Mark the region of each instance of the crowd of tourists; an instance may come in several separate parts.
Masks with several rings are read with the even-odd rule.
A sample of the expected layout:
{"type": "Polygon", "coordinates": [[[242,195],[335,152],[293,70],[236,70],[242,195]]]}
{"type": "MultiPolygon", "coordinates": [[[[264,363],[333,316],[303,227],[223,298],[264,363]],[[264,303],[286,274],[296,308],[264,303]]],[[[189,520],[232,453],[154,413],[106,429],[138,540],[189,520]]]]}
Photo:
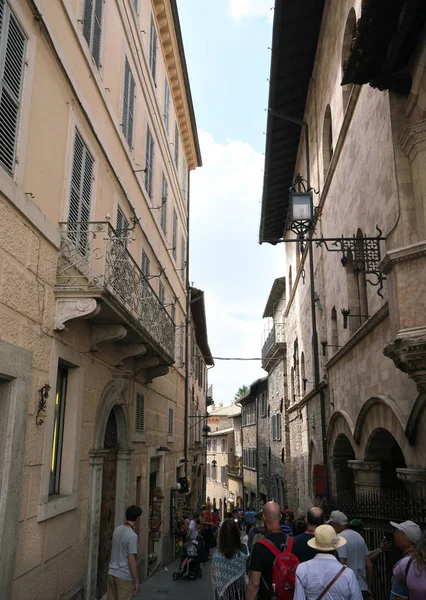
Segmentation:
{"type": "MultiPolygon", "coordinates": [[[[306,514],[295,519],[293,512],[286,507],[283,511],[274,501],[266,503],[260,513],[249,508],[245,513],[237,508],[227,514],[221,523],[217,509],[208,504],[198,512],[184,514],[185,542],[178,572],[172,573],[175,579],[184,578],[195,579],[202,571],[200,564],[212,559],[211,575],[214,600],[374,600],[372,584],[374,569],[381,566],[376,564],[380,556],[394,547],[400,551],[401,556],[394,566],[389,600],[426,600],[426,531],[422,533],[418,525],[410,520],[400,523],[390,522],[393,532],[393,545],[384,538],[378,549],[369,550],[364,538],[366,528],[360,519],[349,520],[343,512],[334,510],[327,521],[321,507],[311,507],[306,514]]],[[[108,574],[108,600],[130,600],[139,590],[139,584],[136,559],[137,543],[136,525],[142,511],[139,507],[131,506],[126,510],[126,522],[114,530],[111,559],[108,574]]]]}

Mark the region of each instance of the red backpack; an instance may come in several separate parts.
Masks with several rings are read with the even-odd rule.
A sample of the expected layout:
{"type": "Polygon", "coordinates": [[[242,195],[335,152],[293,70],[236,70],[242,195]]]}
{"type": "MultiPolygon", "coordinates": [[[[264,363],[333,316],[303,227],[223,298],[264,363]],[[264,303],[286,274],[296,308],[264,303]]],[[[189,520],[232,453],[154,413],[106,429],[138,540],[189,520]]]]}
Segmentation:
{"type": "Polygon", "coordinates": [[[275,556],[275,560],[273,564],[272,575],[272,589],[270,589],[263,578],[261,578],[267,590],[270,594],[272,599],[277,600],[293,600],[296,577],[296,570],[301,561],[292,553],[293,543],[294,541],[292,537],[288,536],[287,544],[279,549],[270,541],[264,537],[256,543],[266,546],[275,556]]]}

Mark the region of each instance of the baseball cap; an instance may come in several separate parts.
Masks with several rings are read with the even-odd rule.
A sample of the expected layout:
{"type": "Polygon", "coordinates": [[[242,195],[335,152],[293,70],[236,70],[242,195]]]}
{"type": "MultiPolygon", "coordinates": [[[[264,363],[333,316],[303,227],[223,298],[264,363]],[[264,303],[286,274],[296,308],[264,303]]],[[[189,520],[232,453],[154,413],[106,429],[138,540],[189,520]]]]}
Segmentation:
{"type": "Polygon", "coordinates": [[[349,524],[352,528],[360,530],[368,531],[370,528],[365,526],[361,519],[355,518],[356,519],[352,519],[349,524]]]}
{"type": "Polygon", "coordinates": [[[422,535],[420,527],[415,523],[411,521],[406,521],[399,524],[391,521],[390,523],[392,527],[404,533],[408,539],[414,543],[417,543],[420,539],[422,535]]]}
{"type": "Polygon", "coordinates": [[[330,515],[330,517],[328,521],[325,522],[328,523],[326,524],[335,523],[342,525],[347,525],[348,523],[348,519],[346,515],[342,512],[338,510],[334,510],[330,515]]]}

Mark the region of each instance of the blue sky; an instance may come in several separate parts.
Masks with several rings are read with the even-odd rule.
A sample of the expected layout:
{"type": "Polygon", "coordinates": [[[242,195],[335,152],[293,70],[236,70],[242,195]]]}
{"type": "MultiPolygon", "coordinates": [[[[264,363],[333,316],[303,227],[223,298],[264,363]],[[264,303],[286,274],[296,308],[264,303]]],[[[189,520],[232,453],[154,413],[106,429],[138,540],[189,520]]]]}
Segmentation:
{"type": "MultiPolygon", "coordinates": [[[[210,346],[214,356],[231,357],[260,357],[264,325],[261,318],[273,279],[281,275],[283,256],[279,248],[258,244],[263,174],[267,100],[272,19],[274,13],[269,10],[274,0],[177,0],[203,159],[203,167],[191,175],[191,251],[190,280],[205,292],[210,346]]],[[[213,383],[215,402],[229,403],[240,385],[246,384],[266,374],[258,362],[217,362],[208,379],[213,383]]]]}

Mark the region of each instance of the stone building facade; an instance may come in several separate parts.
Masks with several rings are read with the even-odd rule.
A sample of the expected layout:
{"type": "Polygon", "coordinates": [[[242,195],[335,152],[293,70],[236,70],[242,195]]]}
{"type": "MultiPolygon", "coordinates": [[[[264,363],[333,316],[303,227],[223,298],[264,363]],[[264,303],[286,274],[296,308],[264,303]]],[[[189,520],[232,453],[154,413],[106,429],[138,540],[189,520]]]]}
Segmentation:
{"type": "MultiPolygon", "coordinates": [[[[123,521],[125,505],[136,503],[144,508],[139,531],[139,570],[142,579],[172,557],[169,511],[170,489],[185,470],[184,442],[185,388],[194,386],[201,410],[205,390],[189,372],[185,341],[191,339],[191,316],[187,314],[188,264],[187,256],[189,172],[202,164],[175,0],[144,2],[109,2],[82,0],[8,0],[0,2],[0,69],[3,74],[0,105],[0,395],[0,460],[2,467],[0,502],[0,534],[1,538],[0,575],[3,599],[101,598],[104,593],[112,530],[123,521]]],[[[203,343],[196,341],[200,357],[206,356],[203,343]]],[[[206,377],[206,360],[202,358],[198,366],[206,377]]]]}
{"type": "Polygon", "coordinates": [[[206,491],[207,501],[211,502],[214,508],[218,508],[221,519],[225,518],[226,513],[235,506],[242,506],[242,478],[241,455],[241,409],[235,405],[230,405],[225,407],[221,407],[209,413],[207,423],[210,430],[207,435],[207,460],[206,464],[207,476],[207,484],[206,491]]]}
{"type": "MultiPolygon", "coordinates": [[[[274,324],[283,323],[284,336],[285,478],[288,504],[296,510],[305,510],[316,496],[394,489],[403,486],[425,494],[425,347],[425,205],[425,132],[424,55],[426,46],[424,2],[413,3],[413,13],[387,11],[388,4],[381,0],[332,0],[292,4],[277,0],[275,7],[265,172],[260,241],[277,243],[285,261],[284,281],[275,311],[267,311],[274,324]],[[288,191],[298,172],[312,185],[316,216],[314,238],[352,238],[343,255],[332,244],[312,245],[313,280],[310,275],[309,243],[301,248],[287,221],[288,191]],[[374,38],[378,42],[373,51],[370,41],[374,38]],[[380,235],[382,241],[365,240],[380,235]],[[307,23],[301,30],[296,23],[307,23]]],[[[270,375],[273,365],[265,364],[270,375]]]]}

